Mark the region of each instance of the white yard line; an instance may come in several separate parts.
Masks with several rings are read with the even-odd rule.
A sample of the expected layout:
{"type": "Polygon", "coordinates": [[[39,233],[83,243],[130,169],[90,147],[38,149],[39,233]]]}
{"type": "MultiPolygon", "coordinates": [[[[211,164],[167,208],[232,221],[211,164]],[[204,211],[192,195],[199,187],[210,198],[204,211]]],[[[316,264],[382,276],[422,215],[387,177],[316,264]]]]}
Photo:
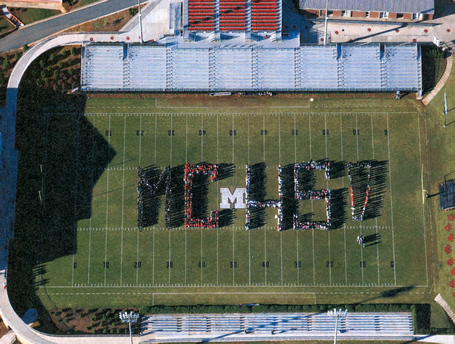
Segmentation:
{"type": "MultiPolygon", "coordinates": [[[[106,215],[105,244],[105,264],[107,261],[107,238],[108,230],[107,230],[109,222],[108,223],[109,217],[109,169],[107,171],[107,177],[106,198],[106,215]]],[[[108,132],[109,133],[108,138],[108,144],[110,147],[111,135],[111,115],[109,115],[109,119],[108,132]]],[[[106,286],[106,276],[107,270],[105,266],[104,267],[104,286],[106,286]]],[[[109,168],[110,162],[109,160],[108,163],[108,168],[109,168]]]]}
{"type": "Polygon", "coordinates": [[[137,251],[136,260],[137,264],[136,273],[136,286],[140,285],[139,284],[139,272],[140,268],[139,263],[139,259],[140,241],[140,233],[138,229],[137,232],[137,251]]]}
{"type": "MultiPolygon", "coordinates": [[[[358,139],[359,135],[358,128],[358,114],[356,114],[356,136],[357,154],[357,161],[359,161],[359,144],[358,139]]],[[[361,259],[362,263],[364,261],[363,250],[363,245],[360,245],[361,255],[361,259]]],[[[362,284],[364,284],[364,269],[363,264],[361,268],[362,276],[362,284]]],[[[360,234],[362,237],[362,225],[361,221],[359,221],[359,226],[360,234]]]]}
{"type": "MultiPolygon", "coordinates": [[[[76,155],[76,170],[75,187],[76,193],[75,191],[74,208],[74,212],[73,216],[74,226],[75,232],[77,233],[77,218],[76,220],[77,209],[78,201],[77,203],[78,189],[78,175],[79,169],[78,171],[79,159],[79,154],[80,132],[80,115],[77,115],[77,134],[76,155]]],[[[74,284],[74,272],[75,254],[73,254],[72,275],[72,287],[74,284]]],[[[76,250],[77,244],[77,234],[76,235],[75,241],[73,244],[73,252],[77,251],[76,250]]]]}
{"type": "MultiPolygon", "coordinates": [[[[172,161],[173,143],[173,114],[171,114],[171,126],[170,145],[170,163],[169,165],[171,169],[172,167],[172,161]]],[[[171,239],[171,232],[169,229],[169,263],[170,265],[171,259],[171,246],[172,248],[171,239]]],[[[170,286],[171,282],[171,268],[169,265],[169,275],[168,283],[170,286]]]]}
{"type": "MultiPolygon", "coordinates": [[[[428,267],[427,249],[426,234],[426,224],[425,211],[425,207],[424,203],[422,203],[422,207],[423,227],[424,240],[425,254],[425,263],[426,271],[427,285],[429,284],[428,267]]],[[[419,113],[417,113],[418,127],[419,150],[419,154],[420,164],[423,168],[422,160],[421,136],[420,129],[420,120],[419,113]]],[[[422,182],[423,180],[423,169],[422,170],[422,182]]]]}
{"type": "MultiPolygon", "coordinates": [[[[324,118],[325,124],[324,122],[325,130],[325,143],[326,159],[328,159],[328,148],[327,122],[327,116],[328,115],[324,114],[324,118]]],[[[330,229],[327,234],[328,234],[328,253],[329,263],[331,260],[331,248],[330,233],[330,229]]],[[[331,286],[332,282],[332,267],[330,263],[329,265],[329,283],[331,286]]],[[[329,188],[328,181],[326,178],[326,184],[328,190],[329,188]]]]}
{"type": "MultiPolygon", "coordinates": [[[[300,276],[299,257],[299,231],[297,231],[296,234],[296,249],[297,275],[297,283],[299,286],[300,282],[300,276]]],[[[296,116],[295,112],[293,117],[294,127],[294,162],[297,163],[297,152],[296,133],[296,116]]]]}
{"type": "MultiPolygon", "coordinates": [[[[185,267],[184,268],[184,283],[186,286],[187,280],[187,232],[188,231],[184,230],[185,243],[184,254],[185,267]]],[[[186,117],[185,132],[185,163],[189,162],[188,161],[188,114],[186,114],[185,117],[186,117]]]]}
{"type": "Polygon", "coordinates": [[[155,140],[154,149],[154,162],[156,166],[157,160],[157,151],[156,147],[157,141],[157,116],[159,115],[155,114],[155,138],[154,142],[155,140]]]}
{"type": "MultiPolygon", "coordinates": [[[[247,131],[248,129],[247,136],[247,161],[248,166],[250,163],[250,114],[248,114],[247,121],[247,131]]],[[[249,257],[249,284],[251,287],[251,231],[248,231],[249,257]]]]}
{"type": "Polygon", "coordinates": [[[124,115],[124,130],[123,151],[123,159],[122,164],[123,168],[122,181],[122,191],[121,224],[121,244],[120,265],[120,285],[122,285],[123,263],[123,252],[124,220],[124,185],[125,171],[124,166],[125,168],[126,146],[126,115],[124,115]]]}
{"type": "Polygon", "coordinates": [[[395,249],[394,230],[393,209],[392,185],[392,168],[390,150],[390,140],[389,119],[389,115],[387,112],[387,128],[388,136],[387,134],[388,142],[388,148],[389,170],[389,179],[390,191],[391,211],[392,233],[393,250],[394,268],[394,285],[396,285],[396,266],[395,249]]]}
{"type": "MultiPolygon", "coordinates": [[[[346,231],[346,226],[344,223],[343,227],[344,233],[344,241],[345,261],[345,283],[347,286],[348,281],[347,274],[347,250],[346,231]]],[[[340,113],[340,137],[341,157],[341,161],[344,161],[343,140],[343,135],[342,118],[342,114],[340,113]]],[[[344,178],[342,178],[342,186],[343,190],[345,186],[344,182],[344,178]]]]}
{"type": "MultiPolygon", "coordinates": [[[[315,237],[314,230],[312,230],[312,239],[313,267],[313,285],[316,285],[315,272],[315,237]]],[[[311,123],[311,116],[310,113],[308,116],[309,120],[309,142],[310,142],[309,146],[310,160],[312,157],[312,137],[311,130],[312,130],[311,123]]],[[[314,208],[313,201],[311,201],[311,204],[312,212],[314,212],[314,208]]]]}
{"type": "MultiPolygon", "coordinates": [[[[201,268],[200,266],[201,281],[201,285],[203,285],[203,268],[204,270],[203,263],[203,229],[201,229],[201,239],[200,246],[201,244],[200,255],[200,260],[201,268]]],[[[203,141],[204,133],[204,114],[201,114],[201,158],[201,162],[205,161],[204,160],[203,154],[204,148],[203,150],[204,140],[203,141]]]]}
{"type": "MultiPolygon", "coordinates": [[[[280,255],[281,263],[280,267],[281,271],[281,285],[283,285],[283,232],[280,232],[280,255]]],[[[279,112],[278,117],[278,125],[279,143],[279,164],[281,164],[281,115],[279,112]]]]}
{"type": "MultiPolygon", "coordinates": [[[[94,185],[93,179],[94,169],[94,148],[95,144],[94,142],[96,123],[96,115],[93,116],[92,133],[92,147],[91,168],[92,166],[91,175],[91,188],[93,191],[94,185]]],[[[88,268],[87,285],[90,285],[90,278],[91,250],[91,245],[92,223],[92,216],[90,216],[89,223],[89,238],[88,259],[88,268]]]]}
{"type": "MultiPolygon", "coordinates": [[[[219,228],[216,228],[217,240],[217,260],[216,264],[217,268],[217,287],[219,284],[219,228]]],[[[219,115],[215,115],[217,116],[217,145],[216,143],[217,151],[216,149],[217,155],[217,164],[219,164],[219,115]]],[[[219,182],[217,179],[217,207],[219,204],[219,182]]]]}
{"type": "MultiPolygon", "coordinates": [[[[235,157],[234,155],[235,145],[234,136],[235,138],[234,131],[235,130],[234,128],[235,124],[234,119],[234,115],[232,115],[232,163],[235,167],[235,157]]],[[[233,260],[233,264],[235,264],[235,230],[232,230],[232,240],[233,260]]],[[[232,269],[233,279],[233,287],[235,284],[235,269],[234,265],[232,269]]],[[[233,229],[235,227],[234,224],[232,225],[233,229]]]]}
{"type": "MultiPolygon", "coordinates": [[[[373,116],[369,116],[371,117],[371,125],[372,145],[372,159],[375,160],[375,155],[374,136],[374,127],[373,116]]],[[[377,256],[378,276],[378,285],[380,285],[380,262],[379,249],[379,245],[376,245],[377,251],[377,256]]],[[[375,220],[376,226],[376,233],[377,237],[379,237],[378,224],[378,220],[376,216],[375,220]]]]}

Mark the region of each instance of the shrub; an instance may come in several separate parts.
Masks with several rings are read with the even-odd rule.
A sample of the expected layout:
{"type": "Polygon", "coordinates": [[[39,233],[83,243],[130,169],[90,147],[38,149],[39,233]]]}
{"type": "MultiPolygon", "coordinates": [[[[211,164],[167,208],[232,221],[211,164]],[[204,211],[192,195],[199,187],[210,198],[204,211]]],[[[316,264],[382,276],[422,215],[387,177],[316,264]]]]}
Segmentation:
{"type": "Polygon", "coordinates": [[[58,67],[61,68],[63,67],[63,62],[61,61],[58,62],[58,67]]]}
{"type": "Polygon", "coordinates": [[[41,73],[41,78],[43,81],[46,77],[46,74],[44,70],[42,70],[41,73]]]}
{"type": "Polygon", "coordinates": [[[94,328],[92,332],[94,333],[92,334],[94,334],[98,333],[97,332],[96,328],[95,330],[94,328]]]}
{"type": "Polygon", "coordinates": [[[112,327],[110,330],[110,334],[114,334],[114,330],[112,327]]]}
{"type": "Polygon", "coordinates": [[[9,61],[8,54],[5,54],[5,57],[3,61],[3,66],[5,69],[9,69],[10,67],[10,63],[9,61]]]}
{"type": "Polygon", "coordinates": [[[105,334],[107,334],[107,329],[103,329],[102,333],[105,334]]]}
{"type": "Polygon", "coordinates": [[[40,59],[39,64],[42,69],[45,67],[45,62],[42,60],[41,61],[40,59]]]}
{"type": "Polygon", "coordinates": [[[61,52],[61,54],[64,58],[65,57],[68,55],[68,51],[65,49],[64,48],[61,52]]]}
{"type": "Polygon", "coordinates": [[[52,52],[49,57],[49,61],[52,62],[54,61],[54,55],[52,52]]]}
{"type": "Polygon", "coordinates": [[[48,66],[47,69],[48,72],[50,73],[52,70],[51,66],[48,66]]]}
{"type": "Polygon", "coordinates": [[[16,61],[18,60],[20,56],[19,57],[19,53],[20,52],[16,51],[15,50],[14,57],[16,61]]]}
{"type": "Polygon", "coordinates": [[[71,47],[70,52],[71,55],[74,56],[76,55],[76,51],[75,47],[71,47]]]}
{"type": "Polygon", "coordinates": [[[116,331],[117,334],[120,334],[121,333],[121,329],[119,328],[117,328],[116,331]]]}
{"type": "Polygon", "coordinates": [[[29,48],[27,44],[26,43],[23,47],[23,51],[26,52],[28,49],[29,51],[29,48]]]}
{"type": "Polygon", "coordinates": [[[55,77],[57,77],[58,73],[58,70],[54,70],[53,75],[55,77]]]}

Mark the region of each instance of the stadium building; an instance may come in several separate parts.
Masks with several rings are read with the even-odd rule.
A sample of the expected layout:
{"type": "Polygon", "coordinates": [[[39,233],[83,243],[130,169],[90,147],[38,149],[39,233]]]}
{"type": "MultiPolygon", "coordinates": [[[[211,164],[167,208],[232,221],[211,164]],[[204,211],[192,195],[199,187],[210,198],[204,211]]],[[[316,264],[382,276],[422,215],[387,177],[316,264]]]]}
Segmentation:
{"type": "Polygon", "coordinates": [[[81,87],[82,91],[109,91],[210,92],[257,92],[274,91],[291,92],[314,91],[346,91],[385,92],[407,91],[415,92],[420,96],[422,92],[421,53],[419,44],[321,44],[301,44],[299,32],[289,32],[282,36],[282,0],[185,0],[181,3],[173,3],[170,7],[170,26],[175,34],[164,37],[157,42],[138,44],[115,43],[109,44],[85,44],[82,50],[81,87]]]}
{"type": "MultiPolygon", "coordinates": [[[[341,18],[358,20],[363,19],[405,20],[409,21],[414,20],[432,20],[434,15],[434,0],[341,0],[329,0],[327,3],[328,15],[341,18]]],[[[299,5],[300,9],[312,14],[319,16],[326,16],[326,0],[300,0],[299,5]]]]}

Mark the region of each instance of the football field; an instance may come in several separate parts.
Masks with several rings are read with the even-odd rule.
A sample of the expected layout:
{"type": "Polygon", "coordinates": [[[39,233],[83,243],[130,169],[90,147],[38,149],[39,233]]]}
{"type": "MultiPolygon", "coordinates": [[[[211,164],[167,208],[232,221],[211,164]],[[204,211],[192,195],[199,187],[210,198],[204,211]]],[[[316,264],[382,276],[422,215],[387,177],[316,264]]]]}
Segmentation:
{"type": "MultiPolygon", "coordinates": [[[[321,100],[313,103],[306,99],[283,100],[264,97],[230,107],[227,102],[206,97],[208,101],[189,101],[183,97],[173,102],[167,99],[137,99],[133,106],[124,99],[88,99],[85,113],[48,113],[44,115],[46,141],[42,192],[46,225],[57,231],[60,218],[69,216],[74,224],[74,241],[65,243],[73,248],[73,253],[42,262],[43,270],[36,278],[42,282],[38,294],[46,305],[48,297],[58,304],[90,305],[90,294],[107,299],[110,294],[116,294],[118,305],[184,302],[171,295],[186,295],[184,303],[272,302],[261,295],[276,294],[273,302],[289,303],[299,302],[314,303],[316,293],[329,288],[331,293],[409,287],[426,289],[431,282],[426,226],[426,215],[422,194],[424,159],[423,117],[414,109],[392,101],[378,111],[334,106],[321,100]],[[267,207],[262,226],[245,231],[245,209],[223,209],[229,215],[221,228],[183,228],[183,217],[170,229],[165,229],[165,197],[161,196],[156,208],[156,222],[140,231],[137,226],[137,193],[138,167],[151,167],[162,172],[168,166],[179,172],[185,163],[205,163],[229,166],[229,173],[214,182],[209,182],[198,195],[207,199],[206,216],[213,210],[220,210],[221,188],[229,188],[231,193],[245,186],[246,165],[262,166],[264,178],[258,181],[264,189],[265,199],[278,200],[278,165],[291,166],[296,163],[328,159],[339,166],[339,172],[327,181],[323,171],[315,171],[311,186],[313,190],[329,189],[336,193],[337,222],[332,230],[277,230],[277,209],[267,207]],[[366,219],[361,222],[352,220],[347,164],[360,161],[378,161],[382,173],[372,176],[371,187],[377,197],[366,206],[366,219]],[[59,190],[64,183],[69,201],[62,210],[59,190]],[[365,246],[359,245],[355,239],[360,235],[367,239],[365,246]],[[145,296],[136,295],[133,302],[128,296],[138,291],[145,296]],[[144,295],[168,295],[155,300],[144,295]]],[[[326,221],[325,202],[307,200],[298,202],[299,214],[315,221],[326,221]]],[[[172,178],[183,178],[176,171],[172,178]]]]}

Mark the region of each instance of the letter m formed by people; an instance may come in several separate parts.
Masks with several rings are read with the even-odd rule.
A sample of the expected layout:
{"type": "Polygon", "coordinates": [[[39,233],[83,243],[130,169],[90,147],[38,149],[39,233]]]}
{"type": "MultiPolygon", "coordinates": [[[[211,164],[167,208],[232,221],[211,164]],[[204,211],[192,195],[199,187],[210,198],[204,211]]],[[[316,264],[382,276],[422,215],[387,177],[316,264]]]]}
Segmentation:
{"type": "Polygon", "coordinates": [[[220,188],[221,198],[220,208],[223,209],[227,209],[231,208],[230,202],[231,203],[235,205],[233,206],[237,209],[242,209],[246,208],[246,205],[244,201],[244,197],[246,192],[246,188],[236,188],[233,194],[231,192],[229,188],[220,188]]]}

